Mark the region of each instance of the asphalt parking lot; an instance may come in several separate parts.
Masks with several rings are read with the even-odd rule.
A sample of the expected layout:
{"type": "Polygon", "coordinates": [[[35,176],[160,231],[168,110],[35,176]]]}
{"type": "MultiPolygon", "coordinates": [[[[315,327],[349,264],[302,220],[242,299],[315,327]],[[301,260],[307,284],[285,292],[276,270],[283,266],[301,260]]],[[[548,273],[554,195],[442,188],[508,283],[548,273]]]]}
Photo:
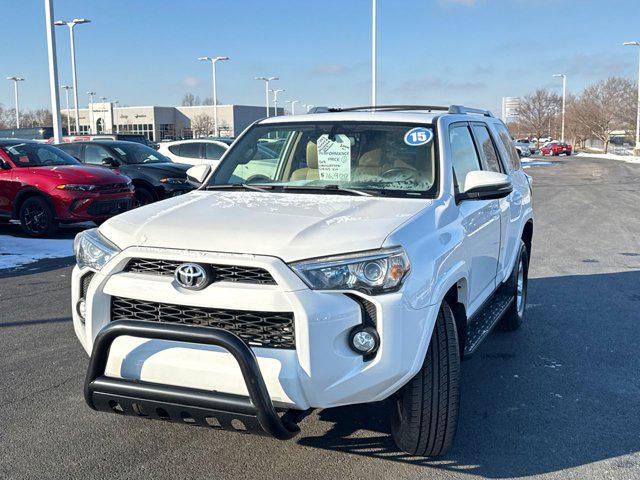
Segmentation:
{"type": "Polygon", "coordinates": [[[623,479],[640,478],[640,327],[640,165],[584,158],[553,157],[553,165],[534,166],[527,170],[533,177],[536,220],[530,277],[529,306],[524,326],[516,333],[493,333],[470,360],[463,362],[460,420],[454,449],[442,459],[430,460],[411,457],[396,450],[389,435],[385,403],[315,412],[301,423],[302,435],[283,443],[272,439],[96,413],[85,406],[81,391],[88,358],[75,338],[70,319],[70,270],[67,260],[57,260],[0,274],[0,479],[84,478],[217,478],[494,478],[623,479]]]}

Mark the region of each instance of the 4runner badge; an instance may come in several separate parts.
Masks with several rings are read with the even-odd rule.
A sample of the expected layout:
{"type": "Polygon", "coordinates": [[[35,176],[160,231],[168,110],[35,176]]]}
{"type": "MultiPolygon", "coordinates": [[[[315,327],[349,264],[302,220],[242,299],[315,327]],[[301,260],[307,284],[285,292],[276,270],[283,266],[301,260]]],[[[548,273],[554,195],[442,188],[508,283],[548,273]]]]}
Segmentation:
{"type": "Polygon", "coordinates": [[[175,271],[174,277],[179,285],[187,289],[198,290],[205,288],[209,283],[209,279],[206,269],[199,265],[192,263],[186,263],[178,266],[175,271]]]}

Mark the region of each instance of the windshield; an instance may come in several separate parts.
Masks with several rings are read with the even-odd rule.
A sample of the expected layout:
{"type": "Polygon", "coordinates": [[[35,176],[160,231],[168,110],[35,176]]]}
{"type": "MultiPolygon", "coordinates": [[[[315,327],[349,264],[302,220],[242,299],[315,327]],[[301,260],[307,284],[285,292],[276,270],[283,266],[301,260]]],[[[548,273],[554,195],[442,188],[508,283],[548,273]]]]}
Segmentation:
{"type": "Polygon", "coordinates": [[[172,162],[169,158],[163,155],[152,148],[145,145],[133,143],[129,144],[120,143],[112,146],[114,150],[119,153],[125,163],[130,164],[168,163],[172,162]]]}
{"type": "Polygon", "coordinates": [[[66,153],[59,149],[46,144],[32,143],[18,143],[20,144],[8,145],[3,146],[5,150],[16,167],[36,167],[49,166],[72,165],[79,165],[78,161],[66,153]]]}
{"type": "Polygon", "coordinates": [[[285,190],[311,192],[327,188],[361,190],[373,194],[396,196],[434,196],[436,188],[436,166],[432,126],[365,122],[325,122],[255,126],[235,142],[205,187],[233,184],[251,184],[285,190]]]}

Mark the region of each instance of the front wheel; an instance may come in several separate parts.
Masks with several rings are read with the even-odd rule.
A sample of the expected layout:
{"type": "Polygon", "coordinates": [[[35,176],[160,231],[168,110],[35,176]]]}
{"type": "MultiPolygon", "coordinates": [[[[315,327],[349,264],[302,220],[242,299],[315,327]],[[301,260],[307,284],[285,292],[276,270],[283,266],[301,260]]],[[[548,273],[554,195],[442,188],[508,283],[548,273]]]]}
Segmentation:
{"type": "Polygon", "coordinates": [[[46,201],[40,197],[30,197],[21,206],[19,212],[19,217],[22,228],[29,236],[38,237],[48,236],[52,234],[56,231],[58,226],[55,217],[54,213],[46,201]]]}
{"type": "Polygon", "coordinates": [[[441,305],[423,366],[416,376],[391,398],[391,432],[397,447],[412,455],[427,456],[436,456],[446,453],[453,443],[457,425],[459,401],[460,353],[455,319],[451,308],[445,301],[441,305]]]}
{"type": "Polygon", "coordinates": [[[148,189],[141,186],[135,187],[133,206],[135,208],[143,206],[154,202],[155,198],[152,192],[148,189]]]}

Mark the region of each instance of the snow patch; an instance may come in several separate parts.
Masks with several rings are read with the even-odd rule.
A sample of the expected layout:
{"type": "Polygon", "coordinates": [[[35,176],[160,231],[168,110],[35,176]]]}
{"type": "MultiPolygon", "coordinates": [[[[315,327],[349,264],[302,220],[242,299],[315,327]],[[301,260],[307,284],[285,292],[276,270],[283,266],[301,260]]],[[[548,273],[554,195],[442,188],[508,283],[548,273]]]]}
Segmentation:
{"type": "Polygon", "coordinates": [[[31,263],[46,258],[59,258],[68,257],[73,255],[73,239],[42,239],[15,237],[7,235],[0,235],[0,270],[11,268],[31,263]]]}
{"type": "Polygon", "coordinates": [[[640,164],[640,157],[632,155],[626,155],[611,153],[604,154],[579,152],[576,156],[581,157],[597,158],[611,160],[622,161],[630,163],[640,164]]]}

